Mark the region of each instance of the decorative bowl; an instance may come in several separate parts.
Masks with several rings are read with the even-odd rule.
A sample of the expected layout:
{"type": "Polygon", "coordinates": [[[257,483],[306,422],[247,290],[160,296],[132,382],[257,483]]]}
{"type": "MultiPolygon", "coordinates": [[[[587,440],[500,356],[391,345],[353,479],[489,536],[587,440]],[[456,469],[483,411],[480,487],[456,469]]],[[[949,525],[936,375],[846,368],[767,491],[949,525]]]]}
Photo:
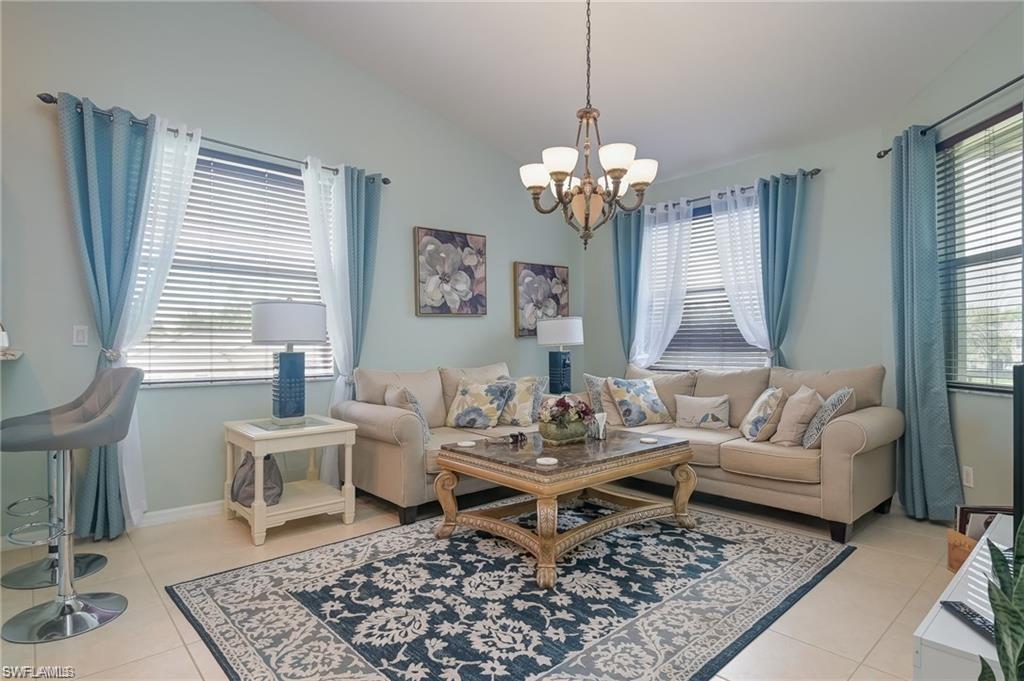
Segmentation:
{"type": "Polygon", "coordinates": [[[570,422],[563,427],[551,422],[539,422],[539,432],[545,444],[551,446],[558,446],[578,443],[585,441],[587,432],[587,426],[582,420],[570,422]]]}

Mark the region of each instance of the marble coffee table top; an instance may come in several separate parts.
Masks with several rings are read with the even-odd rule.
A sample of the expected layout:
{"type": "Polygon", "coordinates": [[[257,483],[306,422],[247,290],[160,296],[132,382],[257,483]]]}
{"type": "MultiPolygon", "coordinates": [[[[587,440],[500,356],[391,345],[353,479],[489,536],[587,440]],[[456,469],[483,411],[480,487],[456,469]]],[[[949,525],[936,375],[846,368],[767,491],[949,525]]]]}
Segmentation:
{"type": "Polygon", "coordinates": [[[478,440],[474,446],[463,447],[454,443],[441,445],[442,451],[439,458],[443,460],[446,451],[456,453],[463,458],[477,459],[482,463],[497,464],[536,474],[563,474],[567,472],[586,469],[599,465],[605,467],[620,460],[625,463],[637,456],[673,449],[688,444],[688,440],[651,434],[642,434],[609,430],[607,440],[588,439],[581,443],[558,446],[546,446],[539,433],[529,433],[525,444],[521,446],[508,443],[504,438],[489,440],[478,440]],[[553,465],[543,465],[536,462],[538,457],[553,457],[558,459],[558,463],[553,465]],[[640,438],[655,438],[657,443],[642,443],[640,438]]]}

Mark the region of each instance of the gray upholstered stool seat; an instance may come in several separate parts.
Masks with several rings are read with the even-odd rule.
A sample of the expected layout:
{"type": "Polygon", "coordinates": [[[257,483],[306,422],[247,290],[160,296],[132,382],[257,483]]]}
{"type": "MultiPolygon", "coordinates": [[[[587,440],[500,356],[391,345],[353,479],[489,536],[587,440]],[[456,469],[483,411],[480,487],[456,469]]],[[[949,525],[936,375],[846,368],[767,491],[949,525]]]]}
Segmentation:
{"type": "Polygon", "coordinates": [[[117,443],[128,433],[135,401],[142,378],[142,371],[133,367],[101,370],[82,396],[70,403],[50,410],[4,420],[0,425],[0,445],[4,451],[57,451],[51,470],[51,506],[50,523],[29,523],[49,529],[49,542],[56,546],[55,580],[58,591],[55,601],[32,607],[14,616],[3,625],[2,635],[5,640],[18,643],[37,643],[67,638],[99,627],[121,614],[127,608],[127,600],[119,594],[105,593],[77,594],[74,587],[74,578],[79,569],[74,556],[73,450],[92,448],[117,443]]]}

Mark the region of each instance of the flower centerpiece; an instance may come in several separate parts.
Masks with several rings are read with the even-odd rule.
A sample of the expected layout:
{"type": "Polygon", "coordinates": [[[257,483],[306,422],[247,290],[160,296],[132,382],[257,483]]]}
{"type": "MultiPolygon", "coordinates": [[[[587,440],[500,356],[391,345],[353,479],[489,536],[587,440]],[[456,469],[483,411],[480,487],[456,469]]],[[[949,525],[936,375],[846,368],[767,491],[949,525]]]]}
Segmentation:
{"type": "Polygon", "coordinates": [[[552,397],[544,401],[539,412],[539,433],[546,444],[555,446],[585,441],[588,425],[594,421],[594,412],[588,404],[578,399],[566,396],[556,398],[552,397]]]}

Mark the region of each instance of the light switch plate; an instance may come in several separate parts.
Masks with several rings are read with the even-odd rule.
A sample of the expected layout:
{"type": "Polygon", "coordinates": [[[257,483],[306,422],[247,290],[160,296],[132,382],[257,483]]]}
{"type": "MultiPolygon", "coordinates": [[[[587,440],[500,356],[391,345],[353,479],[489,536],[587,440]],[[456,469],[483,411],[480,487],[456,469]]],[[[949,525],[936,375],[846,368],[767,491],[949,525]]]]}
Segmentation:
{"type": "Polygon", "coordinates": [[[72,344],[74,346],[88,346],[88,335],[89,327],[86,325],[73,325],[72,344]]]}
{"type": "Polygon", "coordinates": [[[962,471],[962,481],[964,486],[969,488],[973,488],[975,484],[974,479],[974,474],[973,467],[967,466],[963,466],[962,471]]]}

